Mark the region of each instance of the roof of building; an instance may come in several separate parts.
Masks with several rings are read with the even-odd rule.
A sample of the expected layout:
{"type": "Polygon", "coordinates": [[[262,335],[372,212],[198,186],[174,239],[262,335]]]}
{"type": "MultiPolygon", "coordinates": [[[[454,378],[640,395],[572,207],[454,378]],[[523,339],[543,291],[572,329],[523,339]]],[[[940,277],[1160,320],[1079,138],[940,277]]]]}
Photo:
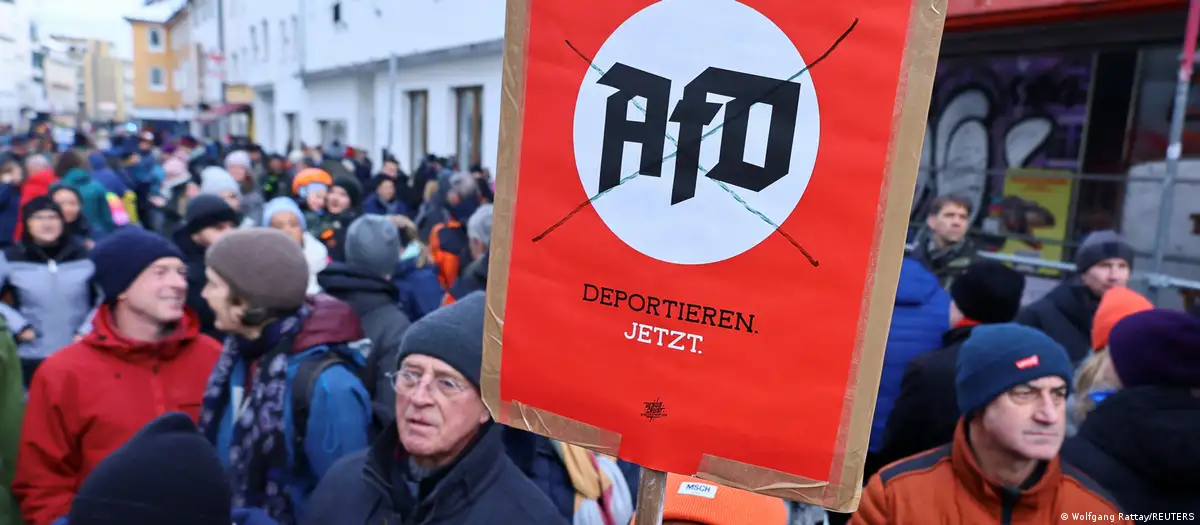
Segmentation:
{"type": "Polygon", "coordinates": [[[187,0],[159,0],[140,7],[125,16],[125,20],[131,23],[156,23],[163,24],[168,22],[188,4],[187,0]]]}

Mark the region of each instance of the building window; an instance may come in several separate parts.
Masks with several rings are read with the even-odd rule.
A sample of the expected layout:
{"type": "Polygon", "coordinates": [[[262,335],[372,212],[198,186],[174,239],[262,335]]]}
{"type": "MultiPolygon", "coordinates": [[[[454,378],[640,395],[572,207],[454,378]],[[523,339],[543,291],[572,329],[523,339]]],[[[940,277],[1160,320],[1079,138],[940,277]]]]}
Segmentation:
{"type": "Polygon", "coordinates": [[[456,88],[457,114],[457,154],[459,169],[464,170],[473,165],[481,162],[482,124],[482,86],[456,88]]]}
{"type": "Polygon", "coordinates": [[[262,29],[263,51],[263,61],[269,61],[270,47],[270,43],[269,28],[267,20],[263,20],[261,24],[262,29]]]}
{"type": "Polygon", "coordinates": [[[410,161],[409,166],[413,168],[420,165],[427,153],[428,123],[427,113],[428,109],[428,91],[413,91],[408,93],[409,113],[410,161]]]}
{"type": "Polygon", "coordinates": [[[163,52],[165,49],[165,38],[162,29],[158,27],[147,27],[148,35],[148,47],[151,52],[163,52]]]}
{"type": "Polygon", "coordinates": [[[294,56],[298,59],[302,58],[301,36],[298,32],[298,20],[296,15],[291,16],[291,23],[290,34],[295,46],[295,50],[294,56]]]}
{"type": "Polygon", "coordinates": [[[288,60],[289,48],[290,46],[286,20],[280,20],[279,25],[279,30],[281,37],[281,60],[285,62],[288,60]]]}
{"type": "Polygon", "coordinates": [[[149,86],[150,90],[159,92],[166,91],[166,75],[164,70],[160,67],[154,66],[149,69],[149,86]]]}
{"type": "Polygon", "coordinates": [[[284,114],[285,121],[287,129],[287,141],[286,152],[289,153],[294,150],[299,148],[299,136],[298,121],[296,113],[289,113],[284,114]]]}
{"type": "Polygon", "coordinates": [[[251,25],[249,29],[249,33],[251,42],[251,48],[253,53],[250,57],[256,60],[259,58],[259,44],[257,38],[257,30],[256,26],[251,25]]]}

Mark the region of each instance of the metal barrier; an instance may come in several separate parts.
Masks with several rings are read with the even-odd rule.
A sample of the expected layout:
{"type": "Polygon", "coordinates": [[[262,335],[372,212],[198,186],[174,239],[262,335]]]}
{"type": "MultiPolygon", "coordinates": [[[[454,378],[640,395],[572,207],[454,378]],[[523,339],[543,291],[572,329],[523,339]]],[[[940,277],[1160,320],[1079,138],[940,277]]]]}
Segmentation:
{"type": "MultiPolygon", "coordinates": [[[[1074,263],[1049,261],[1037,258],[1000,253],[979,251],[975,255],[979,257],[1014,264],[1057,269],[1062,271],[1075,272],[1076,268],[1074,263]]],[[[1130,276],[1131,280],[1143,281],[1153,287],[1164,288],[1173,288],[1200,291],[1200,281],[1177,278],[1159,273],[1147,272],[1135,272],[1130,276]]],[[[910,252],[916,247],[911,244],[906,244],[906,253],[910,252]]]]}
{"type": "MultiPolygon", "coordinates": [[[[1193,297],[1186,300],[1200,304],[1200,281],[1171,277],[1164,273],[1163,262],[1200,267],[1200,253],[1167,253],[1169,229],[1168,214],[1180,188],[1200,184],[1200,176],[1178,176],[1178,158],[1169,159],[1163,168],[1141,168],[1155,175],[1126,173],[1110,174],[1083,173],[1034,168],[1020,169],[978,169],[959,166],[922,166],[910,222],[910,233],[922,229],[932,198],[939,193],[936,181],[940,176],[958,180],[955,184],[973,204],[974,212],[968,234],[979,239],[995,240],[1016,241],[1063,247],[1065,257],[1080,244],[1078,233],[1099,229],[1116,228],[1129,234],[1140,230],[1141,248],[1135,255],[1148,260],[1143,263],[1148,272],[1134,275],[1136,279],[1147,284],[1152,298],[1158,302],[1164,289],[1192,290],[1193,297]],[[994,222],[987,226],[989,221],[1002,219],[1013,211],[1006,208],[997,213],[994,206],[1008,207],[1010,199],[1018,198],[1063,221],[1061,238],[1039,237],[1031,229],[1023,232],[1006,231],[1003,225],[996,232],[994,222]],[[1054,201],[1043,201],[1035,197],[1009,194],[1009,179],[1066,179],[1071,181],[1069,209],[1062,209],[1065,194],[1056,196],[1054,201]],[[1147,183],[1162,186],[1152,191],[1163,195],[1150,218],[1138,214],[1137,209],[1145,208],[1145,199],[1129,200],[1131,184],[1143,185],[1139,194],[1145,194],[1147,183]],[[1135,202],[1140,206],[1132,211],[1138,219],[1130,218],[1124,207],[1135,202]],[[1086,203],[1080,192],[1084,182],[1091,184],[1086,203]],[[997,176],[1006,179],[1001,185],[993,181],[997,176]],[[1044,205],[1053,210],[1057,204],[1057,212],[1040,209],[1044,205]]],[[[1030,266],[1074,272],[1074,266],[1069,263],[981,250],[982,257],[1030,266]]]]}

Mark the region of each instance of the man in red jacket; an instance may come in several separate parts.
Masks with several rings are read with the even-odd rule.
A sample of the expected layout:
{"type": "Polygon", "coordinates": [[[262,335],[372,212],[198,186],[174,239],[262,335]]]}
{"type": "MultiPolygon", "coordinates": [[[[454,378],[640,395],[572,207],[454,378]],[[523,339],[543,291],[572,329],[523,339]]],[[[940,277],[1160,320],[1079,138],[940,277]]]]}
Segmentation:
{"type": "MultiPolygon", "coordinates": [[[[48,159],[42,155],[30,155],[25,162],[26,176],[21,185],[19,206],[22,210],[25,205],[36,197],[48,195],[50,187],[59,180],[56,176],[48,159]]],[[[13,238],[15,242],[21,239],[23,232],[23,221],[17,221],[13,238]]]]}
{"type": "Polygon", "coordinates": [[[201,334],[197,316],[186,307],[186,267],[177,248],[166,239],[137,227],[125,227],[110,235],[94,248],[91,258],[96,267],[95,278],[106,300],[94,318],[91,334],[53,354],[40,366],[31,383],[19,447],[18,463],[12,489],[28,525],[47,525],[68,513],[77,488],[97,464],[154,418],[170,411],[184,412],[196,420],[208,378],[222,349],[214,339],[201,334]]]}

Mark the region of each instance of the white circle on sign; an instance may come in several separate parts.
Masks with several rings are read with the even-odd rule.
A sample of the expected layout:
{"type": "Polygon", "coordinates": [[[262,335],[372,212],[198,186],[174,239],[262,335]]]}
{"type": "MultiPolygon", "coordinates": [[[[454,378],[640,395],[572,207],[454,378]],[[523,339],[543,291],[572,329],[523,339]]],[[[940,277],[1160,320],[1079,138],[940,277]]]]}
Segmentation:
{"type": "MultiPolygon", "coordinates": [[[[789,37],[767,17],[737,0],[660,0],[629,17],[608,38],[597,53],[580,87],[573,122],[574,155],[580,179],[589,197],[598,194],[607,102],[618,89],[596,82],[617,62],[671,80],[669,111],[674,111],[687,85],[711,66],[783,81],[790,78],[801,86],[788,174],[758,192],[725,183],[727,190],[704,174],[718,163],[724,128],[702,139],[694,197],[671,205],[680,124],[668,121],[662,168],[661,177],[640,175],[629,178],[639,170],[640,146],[626,141],[620,177],[628,180],[591,203],[607,227],[628,246],[649,257],[673,264],[698,265],[722,261],[744,253],[771,235],[775,228],[758,213],[779,226],[792,213],[807,188],[815,162],[819,143],[819,115],[817,98],[806,64],[789,37]],[[746,203],[739,202],[731,191],[746,203]]],[[[758,102],[750,109],[744,160],[762,167],[773,107],[758,102]]],[[[704,129],[706,135],[723,124],[729,97],[709,94],[707,101],[721,103],[721,109],[704,129]]],[[[644,121],[645,99],[638,97],[628,105],[627,120],[644,121]]]]}

